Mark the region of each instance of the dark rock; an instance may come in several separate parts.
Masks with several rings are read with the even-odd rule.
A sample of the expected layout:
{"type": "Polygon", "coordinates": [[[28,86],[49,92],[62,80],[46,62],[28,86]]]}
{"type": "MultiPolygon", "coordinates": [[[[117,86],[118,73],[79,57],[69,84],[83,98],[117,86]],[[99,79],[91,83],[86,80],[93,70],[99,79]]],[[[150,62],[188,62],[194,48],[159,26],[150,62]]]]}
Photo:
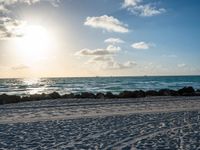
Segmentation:
{"type": "Polygon", "coordinates": [[[177,91],[168,89],[162,89],[158,91],[159,96],[178,96],[179,94],[177,91]]]}
{"type": "Polygon", "coordinates": [[[37,94],[31,95],[27,98],[29,98],[29,101],[42,100],[49,99],[52,97],[50,95],[46,94],[42,93],[44,94],[37,94]]]}
{"type": "Polygon", "coordinates": [[[139,91],[124,91],[119,94],[119,97],[122,98],[134,98],[145,97],[145,92],[141,90],[139,91]]]}
{"type": "Polygon", "coordinates": [[[134,92],[130,91],[124,91],[120,93],[119,96],[121,98],[132,98],[136,97],[134,92]]]}
{"type": "Polygon", "coordinates": [[[80,98],[95,98],[95,94],[87,92],[83,92],[82,94],[81,92],[80,98]]]}
{"type": "Polygon", "coordinates": [[[22,97],[21,100],[21,102],[31,101],[30,97],[22,97]]]}
{"type": "Polygon", "coordinates": [[[81,95],[80,94],[76,94],[75,93],[74,98],[81,98],[81,95]]]}
{"type": "Polygon", "coordinates": [[[6,104],[7,96],[9,95],[3,94],[1,95],[0,96],[0,104],[6,104]]]}
{"type": "Polygon", "coordinates": [[[50,97],[48,94],[42,93],[40,98],[43,99],[49,99],[50,97]]]}
{"type": "Polygon", "coordinates": [[[0,96],[0,104],[4,104],[15,103],[22,101],[21,100],[20,96],[12,95],[3,94],[1,95],[0,96]]]}
{"type": "Polygon", "coordinates": [[[140,90],[138,91],[134,91],[135,94],[137,98],[141,97],[145,97],[146,95],[144,91],[140,90]]]}
{"type": "Polygon", "coordinates": [[[172,90],[170,90],[171,97],[172,96],[179,96],[179,95],[178,91],[172,90]]]}
{"type": "Polygon", "coordinates": [[[52,93],[51,94],[50,92],[49,97],[53,99],[57,99],[61,97],[59,93],[55,92],[52,93]]]}
{"type": "Polygon", "coordinates": [[[117,96],[110,92],[107,92],[105,95],[106,98],[116,98],[117,96]]]}
{"type": "Polygon", "coordinates": [[[145,95],[148,96],[159,96],[159,93],[157,91],[153,90],[149,90],[145,92],[145,95]]]}
{"type": "Polygon", "coordinates": [[[97,99],[104,99],[105,97],[106,96],[102,93],[97,93],[96,96],[97,99]]]}
{"type": "Polygon", "coordinates": [[[75,98],[75,95],[72,93],[68,94],[67,94],[60,96],[63,98],[75,98]]]}
{"type": "Polygon", "coordinates": [[[43,93],[41,94],[35,94],[28,96],[22,97],[21,100],[22,102],[29,101],[36,101],[49,99],[53,98],[48,94],[43,93]]]}
{"type": "Polygon", "coordinates": [[[162,89],[158,91],[158,94],[161,96],[171,96],[171,91],[168,89],[162,89]]]}
{"type": "Polygon", "coordinates": [[[181,89],[178,90],[178,93],[183,96],[194,96],[195,94],[195,89],[194,91],[193,87],[189,86],[191,87],[185,87],[181,89]]]}
{"type": "Polygon", "coordinates": [[[200,89],[197,89],[195,92],[196,97],[197,96],[200,96],[200,89]]]}

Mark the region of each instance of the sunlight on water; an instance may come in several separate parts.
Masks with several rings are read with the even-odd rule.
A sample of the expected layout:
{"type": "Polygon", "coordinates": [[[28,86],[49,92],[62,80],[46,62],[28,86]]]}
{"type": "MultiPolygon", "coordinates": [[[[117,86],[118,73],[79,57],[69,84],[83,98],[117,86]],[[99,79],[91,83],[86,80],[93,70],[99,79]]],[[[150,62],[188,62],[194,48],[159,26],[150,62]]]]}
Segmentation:
{"type": "Polygon", "coordinates": [[[28,88],[26,88],[27,90],[27,94],[36,94],[44,92],[45,90],[44,86],[42,86],[41,82],[42,82],[41,78],[27,78],[22,80],[24,86],[28,88]]]}
{"type": "Polygon", "coordinates": [[[42,80],[39,78],[25,78],[27,79],[23,79],[24,84],[29,85],[33,85],[37,84],[42,80]]]}

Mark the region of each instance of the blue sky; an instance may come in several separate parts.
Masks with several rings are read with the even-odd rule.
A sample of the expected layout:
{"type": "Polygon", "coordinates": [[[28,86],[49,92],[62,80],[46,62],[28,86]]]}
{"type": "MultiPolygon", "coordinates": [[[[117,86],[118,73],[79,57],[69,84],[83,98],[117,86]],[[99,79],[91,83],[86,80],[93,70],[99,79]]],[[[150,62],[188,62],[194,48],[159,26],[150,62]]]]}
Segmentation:
{"type": "MultiPolygon", "coordinates": [[[[199,15],[200,5],[200,1],[196,0],[105,0],[30,0],[14,1],[9,3],[4,0],[0,0],[0,77],[21,77],[33,75],[36,76],[94,76],[127,75],[196,75],[200,75],[200,53],[199,49],[200,37],[200,19],[199,15]],[[36,32],[45,29],[48,33],[47,38],[52,37],[51,42],[47,42],[48,49],[44,51],[44,45],[41,45],[39,51],[29,48],[33,47],[32,42],[36,45],[43,44],[46,42],[39,42],[31,36],[29,45],[25,44],[27,51],[34,55],[24,55],[26,59],[22,57],[17,58],[20,51],[19,48],[12,44],[13,39],[24,39],[26,26],[32,26],[36,32]],[[12,23],[18,21],[17,25],[13,27],[5,21],[5,17],[10,18],[7,22],[12,23]],[[19,36],[15,30],[24,33],[19,36]],[[13,60],[9,63],[5,58],[13,60]],[[36,61],[30,61],[34,56],[36,61]],[[38,59],[39,56],[46,59],[38,59]],[[8,30],[12,27],[12,31],[8,30]]],[[[27,31],[29,35],[33,33],[27,31]]]]}

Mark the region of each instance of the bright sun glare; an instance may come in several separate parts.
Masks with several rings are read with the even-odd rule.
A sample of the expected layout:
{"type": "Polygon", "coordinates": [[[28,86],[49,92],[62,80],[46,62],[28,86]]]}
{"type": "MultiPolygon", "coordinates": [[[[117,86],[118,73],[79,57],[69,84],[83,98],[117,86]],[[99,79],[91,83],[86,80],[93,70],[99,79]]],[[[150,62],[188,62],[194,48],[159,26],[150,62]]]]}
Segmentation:
{"type": "Polygon", "coordinates": [[[38,25],[30,25],[32,26],[27,26],[22,29],[23,36],[21,38],[17,39],[17,42],[16,42],[18,49],[18,51],[23,58],[24,59],[25,59],[27,63],[32,63],[39,60],[47,58],[50,52],[49,51],[52,46],[53,46],[52,44],[51,37],[47,29],[42,26],[38,25]]]}
{"type": "Polygon", "coordinates": [[[25,31],[23,39],[24,41],[24,45],[26,48],[39,49],[43,49],[47,47],[48,45],[48,33],[46,29],[44,27],[40,26],[30,26],[26,28],[25,31]]]}

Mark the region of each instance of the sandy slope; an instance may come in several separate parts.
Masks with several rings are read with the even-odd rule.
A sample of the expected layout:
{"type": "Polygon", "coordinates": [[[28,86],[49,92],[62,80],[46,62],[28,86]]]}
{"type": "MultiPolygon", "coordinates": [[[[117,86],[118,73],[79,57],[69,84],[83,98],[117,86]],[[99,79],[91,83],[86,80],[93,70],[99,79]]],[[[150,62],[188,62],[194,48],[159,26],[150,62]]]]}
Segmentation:
{"type": "Polygon", "coordinates": [[[153,97],[151,98],[132,99],[94,100],[95,99],[50,100],[4,105],[0,106],[0,148],[13,149],[29,149],[27,148],[40,149],[173,149],[195,149],[200,148],[200,124],[199,120],[200,116],[200,97],[153,97]]]}

